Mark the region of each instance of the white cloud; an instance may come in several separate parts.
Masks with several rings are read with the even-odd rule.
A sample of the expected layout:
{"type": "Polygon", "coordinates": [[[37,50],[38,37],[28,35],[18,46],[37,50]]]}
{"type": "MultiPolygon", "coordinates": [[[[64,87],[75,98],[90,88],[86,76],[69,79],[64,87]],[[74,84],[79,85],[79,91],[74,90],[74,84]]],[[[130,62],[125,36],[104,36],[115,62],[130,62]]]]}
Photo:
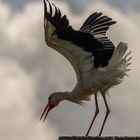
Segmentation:
{"type": "MultiPolygon", "coordinates": [[[[32,35],[37,33],[32,32],[29,27],[33,27],[34,30],[38,23],[36,17],[32,17],[32,15],[28,15],[29,11],[28,9],[19,14],[13,16],[9,16],[9,8],[2,4],[0,6],[1,11],[0,12],[0,25],[0,32],[2,36],[0,38],[0,96],[0,135],[1,139],[12,140],[16,140],[20,139],[25,140],[29,140],[33,139],[36,140],[40,139],[45,140],[47,139],[52,140],[56,139],[58,137],[58,133],[55,127],[54,128],[50,122],[47,122],[47,127],[39,122],[39,116],[35,118],[37,102],[36,96],[37,94],[35,86],[36,85],[35,81],[32,76],[27,70],[24,66],[28,60],[29,56],[35,54],[38,50],[40,46],[38,46],[36,38],[37,37],[32,35]],[[35,23],[35,25],[31,25],[30,26],[30,22],[33,24],[35,23]]],[[[28,6],[34,10],[39,11],[40,7],[37,3],[33,6],[28,6]]],[[[40,13],[39,16],[40,18],[40,13]]]]}
{"type": "Polygon", "coordinates": [[[2,139],[11,140],[21,139],[25,140],[36,139],[50,139],[54,140],[55,139],[57,135],[57,131],[48,123],[48,127],[46,129],[43,125],[39,124],[38,118],[35,118],[34,115],[35,113],[34,106],[36,106],[36,101],[35,96],[36,92],[34,90],[34,82],[26,72],[22,69],[20,65],[11,60],[1,59],[0,62],[0,115],[0,136],[2,139]]]}
{"type": "MultiPolygon", "coordinates": [[[[94,102],[88,103],[89,106],[85,108],[80,107],[74,104],[67,102],[62,103],[59,107],[50,113],[47,122],[43,124],[38,122],[39,116],[46,102],[48,95],[52,92],[58,90],[70,90],[74,85],[76,81],[74,71],[68,62],[59,54],[45,45],[43,33],[43,3],[31,3],[24,8],[20,13],[11,14],[9,7],[0,2],[0,34],[3,36],[0,36],[0,118],[0,136],[4,139],[10,140],[12,139],[16,140],[22,137],[23,140],[28,139],[44,139],[55,140],[58,134],[71,135],[83,135],[89,124],[94,112],[94,102]]],[[[109,32],[109,36],[116,45],[122,40],[127,42],[133,55],[133,63],[131,66],[132,70],[130,73],[130,77],[126,77],[124,83],[110,91],[110,98],[111,113],[107,124],[103,134],[110,135],[138,135],[140,132],[139,119],[140,115],[139,102],[140,95],[139,93],[140,87],[138,82],[139,78],[139,66],[140,68],[139,59],[139,41],[140,31],[139,27],[140,23],[137,20],[136,15],[133,11],[127,15],[115,8],[108,5],[102,1],[93,3],[80,15],[73,15],[64,1],[54,1],[55,4],[60,6],[60,9],[69,16],[70,22],[74,27],[79,28],[79,26],[86,18],[90,14],[95,11],[101,11],[118,22],[117,24],[113,26],[109,32]]],[[[104,113],[101,113],[91,133],[92,135],[98,134],[104,113]]],[[[105,111],[102,99],[99,96],[99,101],[101,105],[100,111],[105,111]]]]}

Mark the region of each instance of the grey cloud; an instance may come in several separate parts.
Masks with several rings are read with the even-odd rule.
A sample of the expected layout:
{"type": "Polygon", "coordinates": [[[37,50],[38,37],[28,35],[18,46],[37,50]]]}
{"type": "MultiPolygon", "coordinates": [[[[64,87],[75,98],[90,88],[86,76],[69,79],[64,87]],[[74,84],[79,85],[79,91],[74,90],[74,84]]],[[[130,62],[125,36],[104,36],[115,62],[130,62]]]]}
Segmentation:
{"type": "MultiPolygon", "coordinates": [[[[139,11],[140,7],[140,1],[138,0],[124,0],[126,1],[119,0],[115,1],[117,0],[100,0],[100,1],[104,1],[110,5],[114,7],[116,7],[120,9],[122,11],[127,13],[130,9],[136,11],[140,12],[139,11]]],[[[58,0],[56,1],[66,3],[68,4],[70,8],[72,13],[80,14],[83,10],[83,9],[87,8],[90,4],[94,2],[95,3],[99,1],[99,0],[93,0],[95,1],[91,0],[58,0]]],[[[9,5],[12,9],[12,11],[16,12],[17,11],[21,11],[25,6],[27,4],[30,2],[39,2],[42,0],[23,0],[25,1],[21,0],[3,0],[3,2],[9,5]]],[[[50,0],[53,1],[55,0],[50,0]]]]}

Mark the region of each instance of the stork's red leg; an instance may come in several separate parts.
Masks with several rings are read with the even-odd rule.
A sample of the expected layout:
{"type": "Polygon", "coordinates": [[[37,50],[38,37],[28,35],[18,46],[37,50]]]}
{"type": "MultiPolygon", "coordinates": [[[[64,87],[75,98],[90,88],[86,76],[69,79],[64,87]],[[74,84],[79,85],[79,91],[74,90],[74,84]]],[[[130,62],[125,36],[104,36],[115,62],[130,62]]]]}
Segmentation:
{"type": "Polygon", "coordinates": [[[106,98],[106,96],[104,95],[102,95],[104,100],[105,104],[107,111],[106,109],[106,114],[104,120],[100,131],[99,136],[101,136],[102,132],[106,122],[108,116],[110,112],[110,110],[107,103],[106,98]]]}
{"type": "Polygon", "coordinates": [[[94,122],[97,115],[98,115],[99,111],[98,102],[97,98],[97,94],[95,94],[95,103],[96,109],[95,114],[91,123],[87,132],[85,136],[89,136],[88,135],[94,122]]]}

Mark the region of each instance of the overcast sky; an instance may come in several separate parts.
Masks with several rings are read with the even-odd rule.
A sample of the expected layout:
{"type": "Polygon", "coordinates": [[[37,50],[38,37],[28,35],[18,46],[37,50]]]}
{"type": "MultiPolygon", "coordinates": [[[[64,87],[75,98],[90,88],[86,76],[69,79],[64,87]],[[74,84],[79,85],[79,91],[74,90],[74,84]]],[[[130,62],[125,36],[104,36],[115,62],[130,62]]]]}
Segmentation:
{"type": "MultiPolygon", "coordinates": [[[[122,9],[120,10],[126,11],[129,9],[127,8],[138,11],[139,13],[140,9],[140,1],[138,0],[133,0],[133,1],[131,0],[56,0],[59,1],[67,2],[70,7],[71,8],[73,12],[79,12],[83,11],[83,9],[90,5],[90,3],[98,1],[104,1],[109,4],[116,7],[122,9]],[[78,2],[80,1],[80,3],[78,2]]],[[[7,4],[11,7],[12,7],[15,12],[15,10],[19,10],[21,9],[27,4],[30,2],[40,1],[42,0],[0,0],[7,4]]]]}
{"type": "MultiPolygon", "coordinates": [[[[61,103],[58,108],[54,109],[49,115],[45,123],[41,123],[38,121],[44,107],[46,105],[48,96],[55,91],[60,91],[71,90],[76,83],[76,79],[74,71],[72,67],[65,58],[55,51],[49,48],[44,42],[43,25],[43,3],[39,0],[34,1],[20,0],[4,0],[0,2],[0,84],[0,138],[7,140],[39,140],[37,139],[45,140],[47,139],[52,140],[56,140],[58,136],[65,135],[84,135],[93,116],[95,109],[94,101],[91,102],[84,108],[80,106],[66,101],[61,103]]],[[[96,1],[90,0],[63,0],[53,0],[54,3],[59,6],[63,13],[67,14],[73,27],[79,28],[82,22],[93,12],[100,11],[111,17],[118,22],[117,24],[111,27],[108,33],[109,36],[116,46],[120,41],[124,41],[128,43],[129,48],[132,52],[133,59],[132,62],[130,76],[125,78],[123,84],[110,90],[110,97],[107,98],[110,106],[111,112],[102,135],[116,135],[120,136],[131,135],[140,135],[140,102],[139,104],[140,96],[139,92],[140,90],[140,85],[139,81],[140,77],[139,73],[140,63],[139,64],[140,56],[139,54],[140,50],[139,46],[140,28],[140,13],[139,9],[140,3],[138,0],[125,0],[125,2],[120,0],[100,0],[96,1]]],[[[101,112],[91,132],[91,135],[98,135],[101,126],[105,111],[105,109],[102,98],[99,95],[100,110],[101,112]]]]}

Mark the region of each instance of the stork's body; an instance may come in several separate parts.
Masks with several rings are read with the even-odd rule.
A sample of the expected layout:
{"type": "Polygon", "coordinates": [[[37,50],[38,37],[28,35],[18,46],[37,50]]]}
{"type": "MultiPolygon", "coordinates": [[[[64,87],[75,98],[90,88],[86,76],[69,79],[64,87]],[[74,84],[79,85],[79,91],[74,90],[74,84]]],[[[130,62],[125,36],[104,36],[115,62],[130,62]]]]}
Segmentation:
{"type": "Polygon", "coordinates": [[[49,102],[44,111],[41,117],[41,120],[44,115],[44,121],[46,118],[48,113],[52,108],[56,106],[63,100],[68,100],[81,105],[86,101],[90,100],[90,96],[93,94],[95,98],[96,111],[91,124],[86,135],[87,136],[96,117],[99,111],[98,105],[97,94],[99,91],[102,95],[107,109],[107,111],[102,127],[100,131],[99,136],[101,136],[102,131],[108,115],[110,111],[106,100],[106,94],[110,88],[121,83],[122,79],[127,75],[125,71],[128,71],[129,60],[132,58],[126,59],[130,53],[125,55],[127,48],[127,44],[122,42],[118,45],[116,49],[112,43],[106,35],[106,32],[109,28],[109,26],[115,24],[116,22],[101,13],[94,13],[90,16],[87,19],[82,26],[79,31],[74,30],[69,24],[66,16],[62,16],[60,11],[54,4],[50,4],[50,2],[44,0],[44,9],[45,7],[44,13],[45,17],[44,18],[45,40],[48,46],[54,49],[60,53],[69,60],[75,71],[77,76],[77,83],[71,92],[61,92],[53,93],[49,98],[49,102]]]}

